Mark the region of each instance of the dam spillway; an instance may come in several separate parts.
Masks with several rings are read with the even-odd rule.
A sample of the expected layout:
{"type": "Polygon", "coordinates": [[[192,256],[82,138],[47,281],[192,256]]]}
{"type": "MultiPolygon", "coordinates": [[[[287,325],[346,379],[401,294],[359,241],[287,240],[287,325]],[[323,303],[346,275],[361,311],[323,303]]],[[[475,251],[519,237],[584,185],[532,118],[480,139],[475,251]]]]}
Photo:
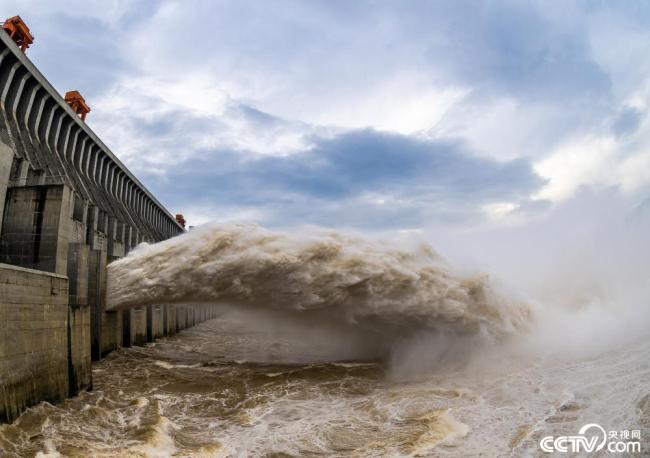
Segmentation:
{"type": "Polygon", "coordinates": [[[209,307],[157,304],[116,312],[106,310],[106,265],[124,256],[141,242],[155,243],[183,233],[184,228],[118,159],[86,124],[38,70],[7,32],[0,32],[0,421],[12,421],[27,407],[44,400],[55,402],[92,387],[91,361],[98,360],[117,347],[143,344],[208,319],[213,313],[209,307]]]}

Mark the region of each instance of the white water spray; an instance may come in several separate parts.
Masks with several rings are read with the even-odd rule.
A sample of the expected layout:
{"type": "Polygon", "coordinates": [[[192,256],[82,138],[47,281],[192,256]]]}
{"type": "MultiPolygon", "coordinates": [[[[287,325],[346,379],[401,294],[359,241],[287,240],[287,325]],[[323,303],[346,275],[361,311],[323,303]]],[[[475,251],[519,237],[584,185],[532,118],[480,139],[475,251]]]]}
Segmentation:
{"type": "Polygon", "coordinates": [[[524,302],[497,294],[485,275],[465,276],[454,274],[447,263],[427,245],[408,250],[331,231],[312,229],[299,235],[271,232],[254,225],[209,225],[172,239],[153,245],[141,245],[128,256],[109,265],[108,308],[115,309],[158,303],[219,303],[248,308],[316,315],[318,319],[369,328],[375,326],[409,332],[415,328],[456,333],[479,333],[499,337],[523,330],[532,319],[532,311],[524,302]]]}

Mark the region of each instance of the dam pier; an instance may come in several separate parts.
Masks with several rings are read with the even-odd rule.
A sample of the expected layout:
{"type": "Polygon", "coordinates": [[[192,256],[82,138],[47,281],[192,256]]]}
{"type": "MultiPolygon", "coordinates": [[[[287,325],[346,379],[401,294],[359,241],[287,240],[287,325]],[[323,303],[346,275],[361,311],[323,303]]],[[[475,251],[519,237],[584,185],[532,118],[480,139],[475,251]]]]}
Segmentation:
{"type": "Polygon", "coordinates": [[[78,91],[70,91],[63,98],[24,54],[34,38],[18,16],[6,20],[0,35],[0,422],[12,421],[27,407],[43,401],[56,402],[92,387],[91,364],[118,347],[144,344],[162,336],[168,336],[212,317],[215,311],[208,306],[189,306],[160,304],[115,311],[106,311],[107,264],[124,256],[141,242],[155,243],[184,233],[184,221],[171,215],[120,161],[84,122],[91,109],[78,91]]]}

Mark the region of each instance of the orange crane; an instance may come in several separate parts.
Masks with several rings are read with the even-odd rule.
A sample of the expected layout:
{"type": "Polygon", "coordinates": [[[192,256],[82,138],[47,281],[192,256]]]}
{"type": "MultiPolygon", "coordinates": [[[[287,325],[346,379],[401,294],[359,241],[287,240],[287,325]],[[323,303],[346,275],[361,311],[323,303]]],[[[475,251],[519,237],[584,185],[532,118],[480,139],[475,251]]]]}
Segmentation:
{"type": "Polygon", "coordinates": [[[23,53],[25,53],[27,49],[33,42],[34,38],[29,29],[20,16],[15,16],[5,20],[2,27],[6,32],[15,42],[20,48],[23,53]]]}
{"type": "Polygon", "coordinates": [[[91,111],[85,100],[78,91],[75,90],[66,92],[64,99],[76,114],[79,115],[82,120],[85,121],[87,113],[91,111]]]}
{"type": "MultiPolygon", "coordinates": [[[[27,48],[33,43],[34,38],[29,29],[21,17],[17,15],[5,20],[2,27],[5,31],[14,41],[20,48],[24,54],[27,48]]],[[[84,121],[87,114],[91,111],[84,99],[78,91],[68,91],[65,95],[65,100],[75,113],[84,121]]]]}

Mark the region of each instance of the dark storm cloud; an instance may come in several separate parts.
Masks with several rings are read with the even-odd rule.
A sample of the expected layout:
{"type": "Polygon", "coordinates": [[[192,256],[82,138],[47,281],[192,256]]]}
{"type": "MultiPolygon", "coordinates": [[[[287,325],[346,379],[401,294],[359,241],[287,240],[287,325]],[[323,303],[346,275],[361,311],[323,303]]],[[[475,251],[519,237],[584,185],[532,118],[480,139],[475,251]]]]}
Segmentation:
{"type": "Polygon", "coordinates": [[[523,159],[501,162],[472,156],[460,143],[454,142],[416,140],[405,136],[363,130],[346,133],[330,139],[320,139],[307,151],[283,157],[246,158],[234,151],[211,151],[176,166],[164,177],[147,177],[153,189],[163,197],[179,203],[198,199],[206,206],[216,208],[224,202],[245,207],[263,207],[274,215],[272,222],[326,224],[329,216],[336,215],[339,224],[364,227],[370,225],[393,226],[397,220],[402,227],[418,226],[434,219],[450,222],[474,218],[479,214],[481,205],[494,201],[525,202],[528,195],[543,184],[543,180],[533,172],[529,163],[523,159]]]}

